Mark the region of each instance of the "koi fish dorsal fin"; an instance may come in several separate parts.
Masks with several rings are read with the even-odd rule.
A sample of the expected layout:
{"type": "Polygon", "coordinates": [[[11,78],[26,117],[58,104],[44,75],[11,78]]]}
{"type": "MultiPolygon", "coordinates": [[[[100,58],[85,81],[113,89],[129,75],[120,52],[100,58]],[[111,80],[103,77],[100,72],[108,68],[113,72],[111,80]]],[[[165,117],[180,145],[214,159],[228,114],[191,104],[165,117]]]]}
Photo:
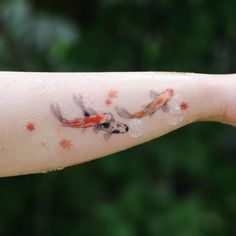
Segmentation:
{"type": "Polygon", "coordinates": [[[148,116],[152,117],[155,113],[155,111],[154,111],[148,114],[150,115],[148,116]]]}
{"type": "Polygon", "coordinates": [[[169,104],[166,104],[161,107],[161,108],[163,112],[169,112],[170,108],[168,105],[169,104]]]}
{"type": "Polygon", "coordinates": [[[60,107],[59,106],[56,102],[55,104],[51,104],[50,108],[51,110],[51,111],[56,118],[61,122],[63,122],[63,118],[60,107]]]}
{"type": "Polygon", "coordinates": [[[84,108],[83,100],[81,95],[76,96],[74,93],[73,98],[73,100],[76,104],[82,108],[84,108]]]}
{"type": "Polygon", "coordinates": [[[97,125],[93,126],[93,130],[96,135],[99,131],[99,127],[100,126],[97,125]]]}
{"type": "Polygon", "coordinates": [[[159,93],[153,90],[152,91],[151,89],[149,93],[151,98],[154,99],[158,98],[160,95],[159,93]]]}
{"type": "Polygon", "coordinates": [[[84,116],[89,117],[90,115],[88,111],[87,110],[84,105],[82,96],[80,94],[79,96],[73,95],[73,101],[80,107],[84,114],[84,116]]]}
{"type": "Polygon", "coordinates": [[[89,107],[88,106],[87,111],[90,115],[96,115],[97,113],[93,108],[89,107]]]}
{"type": "Polygon", "coordinates": [[[115,121],[114,115],[112,113],[108,113],[111,115],[111,121],[115,121]]]}

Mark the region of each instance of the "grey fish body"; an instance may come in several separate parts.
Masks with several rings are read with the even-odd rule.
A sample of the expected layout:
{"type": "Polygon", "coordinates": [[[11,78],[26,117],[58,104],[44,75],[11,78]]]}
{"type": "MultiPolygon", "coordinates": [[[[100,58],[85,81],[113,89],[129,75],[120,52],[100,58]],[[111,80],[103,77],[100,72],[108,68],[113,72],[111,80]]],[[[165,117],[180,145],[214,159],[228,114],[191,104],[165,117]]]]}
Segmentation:
{"type": "Polygon", "coordinates": [[[98,132],[100,130],[105,132],[104,135],[104,139],[107,140],[113,135],[111,134],[120,134],[127,133],[129,129],[129,127],[127,125],[117,121],[113,120],[105,123],[99,124],[95,127],[94,128],[95,132],[98,132]]]}
{"type": "Polygon", "coordinates": [[[106,132],[118,134],[120,133],[124,133],[128,132],[129,128],[127,125],[120,122],[114,121],[110,121],[105,123],[100,124],[99,123],[96,127],[97,130],[101,130],[106,132]]]}

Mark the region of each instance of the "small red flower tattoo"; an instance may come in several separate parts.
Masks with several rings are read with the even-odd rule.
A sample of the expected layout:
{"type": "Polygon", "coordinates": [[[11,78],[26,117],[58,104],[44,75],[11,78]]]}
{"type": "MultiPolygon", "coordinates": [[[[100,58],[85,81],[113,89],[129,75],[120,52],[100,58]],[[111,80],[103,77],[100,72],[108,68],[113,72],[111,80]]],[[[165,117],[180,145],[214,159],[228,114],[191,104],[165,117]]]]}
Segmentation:
{"type": "Polygon", "coordinates": [[[62,150],[70,150],[73,145],[71,140],[69,140],[65,138],[64,138],[59,142],[59,146],[62,148],[64,149],[62,150]]]}
{"type": "Polygon", "coordinates": [[[111,98],[116,98],[118,95],[118,91],[117,91],[113,89],[112,89],[108,91],[108,97],[111,98]]]}
{"type": "Polygon", "coordinates": [[[112,103],[112,99],[111,98],[107,98],[105,101],[105,105],[110,106],[112,103]]]}
{"type": "Polygon", "coordinates": [[[34,123],[32,122],[28,122],[25,127],[26,127],[26,129],[30,132],[37,130],[36,129],[36,127],[34,123]]]}
{"type": "Polygon", "coordinates": [[[180,105],[180,109],[183,111],[186,111],[188,108],[188,104],[184,102],[183,101],[180,105]]]}

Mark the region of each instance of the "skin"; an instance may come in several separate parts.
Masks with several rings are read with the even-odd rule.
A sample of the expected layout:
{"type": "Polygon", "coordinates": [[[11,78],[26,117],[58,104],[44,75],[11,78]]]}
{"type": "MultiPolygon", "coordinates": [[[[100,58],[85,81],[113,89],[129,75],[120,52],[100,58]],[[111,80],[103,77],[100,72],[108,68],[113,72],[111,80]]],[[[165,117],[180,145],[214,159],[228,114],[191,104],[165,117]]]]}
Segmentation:
{"type": "Polygon", "coordinates": [[[199,121],[214,121],[236,126],[236,74],[224,75],[214,75],[187,73],[142,72],[104,73],[44,73],[0,72],[1,83],[0,85],[1,95],[0,108],[1,112],[0,121],[1,132],[0,145],[0,177],[37,173],[48,170],[65,167],[102,157],[131,147],[161,136],[191,123],[199,121]],[[184,120],[176,125],[171,125],[167,122],[165,113],[159,109],[152,117],[145,117],[141,119],[143,126],[143,134],[137,138],[131,137],[128,133],[122,134],[113,134],[107,141],[103,139],[104,131],[94,132],[93,128],[87,128],[85,132],[80,129],[65,127],[57,120],[50,110],[51,103],[56,102],[60,105],[63,114],[67,119],[71,119],[82,116],[82,111],[73,101],[73,94],[81,94],[86,105],[100,112],[111,112],[116,120],[125,124],[129,124],[130,120],[121,118],[116,112],[114,106],[117,104],[132,112],[139,111],[152,100],[149,95],[150,90],[161,92],[169,88],[174,89],[175,94],[180,95],[188,107],[185,113],[184,120]],[[114,96],[109,98],[108,94],[111,89],[114,96]],[[104,102],[109,99],[109,103],[104,102]]]}

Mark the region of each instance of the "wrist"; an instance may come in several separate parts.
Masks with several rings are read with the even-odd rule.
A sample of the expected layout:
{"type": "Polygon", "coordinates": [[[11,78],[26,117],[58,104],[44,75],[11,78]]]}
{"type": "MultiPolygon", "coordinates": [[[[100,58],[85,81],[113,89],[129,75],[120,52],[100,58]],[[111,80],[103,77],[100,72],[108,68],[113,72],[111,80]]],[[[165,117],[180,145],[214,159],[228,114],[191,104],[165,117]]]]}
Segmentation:
{"type": "Polygon", "coordinates": [[[208,104],[209,110],[209,111],[205,113],[202,120],[207,121],[212,121],[224,123],[231,123],[232,121],[232,117],[236,117],[236,103],[233,101],[236,101],[236,80],[235,75],[205,75],[209,78],[206,78],[205,82],[206,92],[206,103],[208,104]]]}
{"type": "Polygon", "coordinates": [[[230,74],[228,75],[220,75],[219,78],[219,82],[217,83],[218,91],[222,94],[221,97],[221,108],[220,115],[216,121],[236,126],[236,74],[230,74]]]}

